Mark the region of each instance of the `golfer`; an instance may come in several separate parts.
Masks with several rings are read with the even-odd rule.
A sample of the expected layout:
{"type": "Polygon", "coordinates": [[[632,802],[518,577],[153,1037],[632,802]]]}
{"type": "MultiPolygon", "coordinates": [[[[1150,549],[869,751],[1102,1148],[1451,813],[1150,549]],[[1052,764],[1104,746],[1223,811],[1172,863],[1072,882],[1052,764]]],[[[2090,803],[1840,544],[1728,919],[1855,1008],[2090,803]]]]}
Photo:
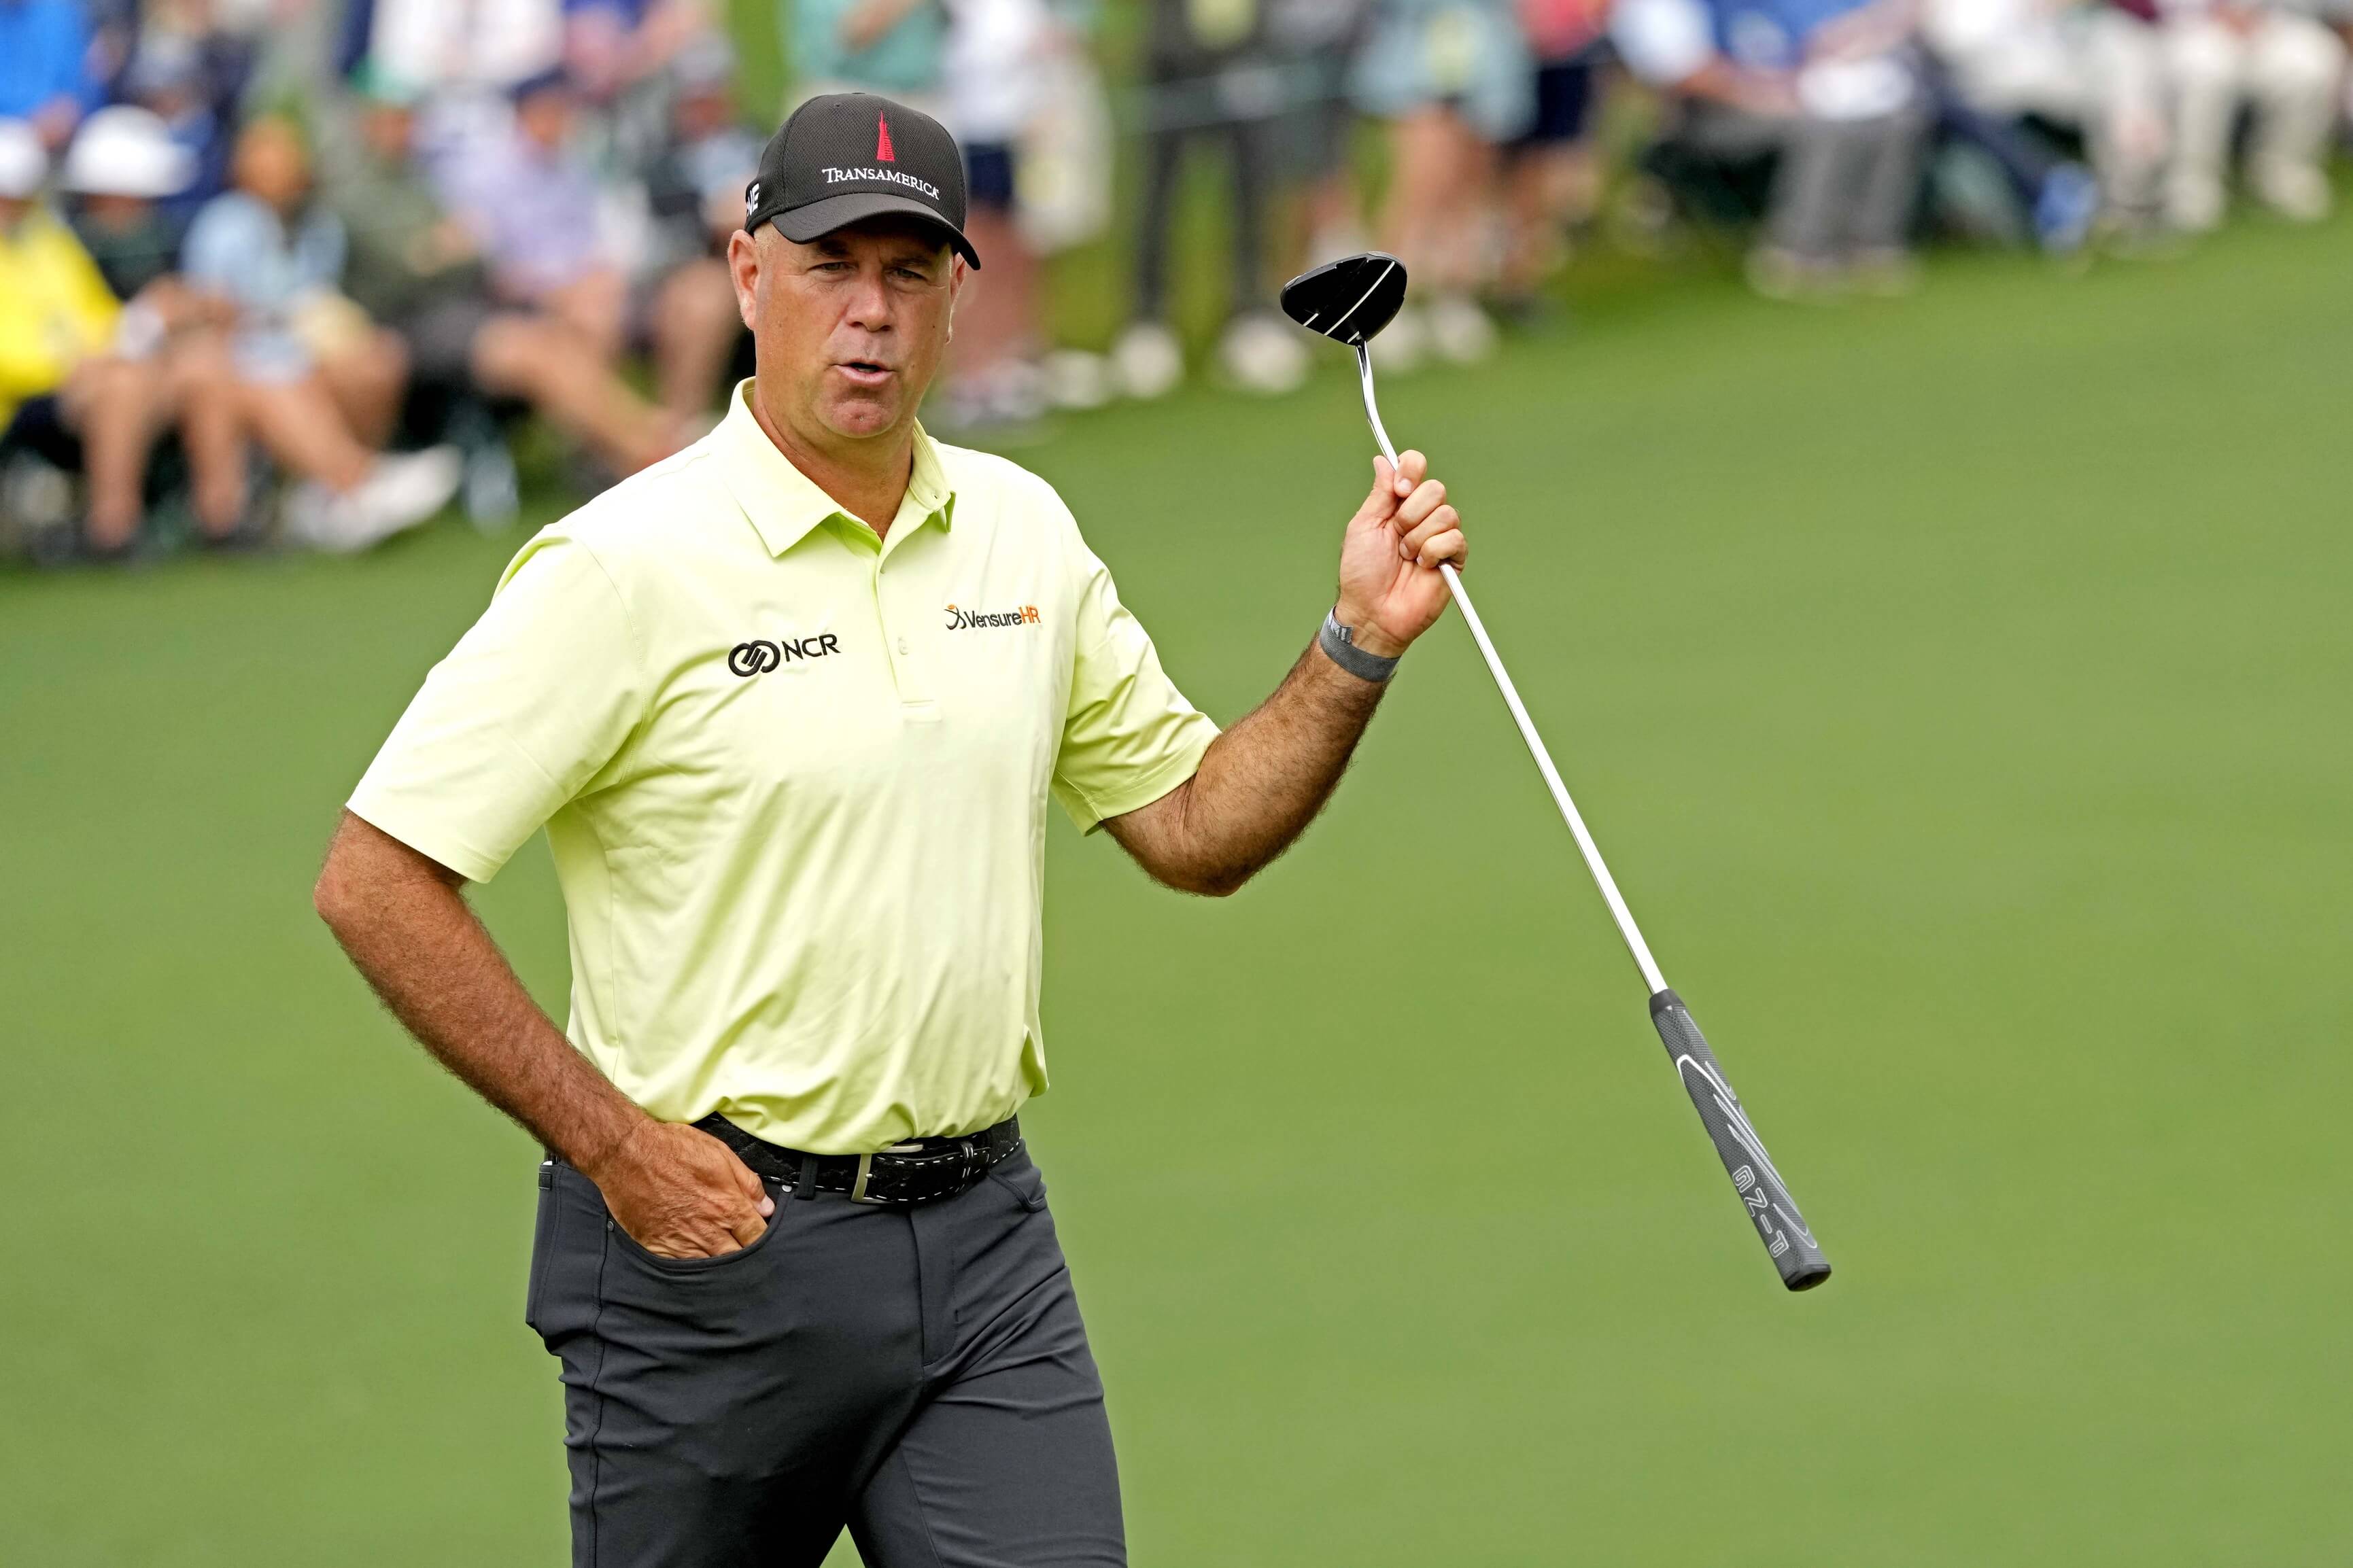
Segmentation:
{"type": "MultiPolygon", "coordinates": [[[[916,422],[973,268],[960,152],[936,121],[889,100],[856,94],[812,99],[768,142],[728,260],[757,364],[714,432],[538,534],[512,563],[483,616],[430,675],[352,796],[315,891],[318,909],[372,986],[429,1051],[545,1146],[526,1317],[563,1364],[575,1563],[816,1566],[846,1527],[870,1568],[1048,1568],[1125,1562],[1115,1470],[1100,1383],[1018,1110],[1049,1083],[1039,1015],[1041,865],[1048,795],[1176,889],[1229,894],[1289,846],[1328,797],[1401,655],[1447,602],[1439,563],[1465,557],[1459,520],[1415,452],[1387,467],[1344,531],[1336,605],[1272,696],[1223,733],[1182,697],[1053,489],[1004,458],[934,443],[916,422]],[[544,825],[569,914],[573,981],[568,1031],[539,1012],[462,898],[544,825]]],[[[1206,473],[1201,505],[1232,504],[1206,473]]]]}

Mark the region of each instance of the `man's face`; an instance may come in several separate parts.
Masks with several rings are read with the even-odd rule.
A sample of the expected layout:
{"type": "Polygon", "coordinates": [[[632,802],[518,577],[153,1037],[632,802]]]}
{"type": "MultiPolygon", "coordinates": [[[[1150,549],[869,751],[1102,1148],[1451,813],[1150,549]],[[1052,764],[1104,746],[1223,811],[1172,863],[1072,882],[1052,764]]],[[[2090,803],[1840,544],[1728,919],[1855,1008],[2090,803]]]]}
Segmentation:
{"type": "Polygon", "coordinates": [[[360,127],[363,139],[375,157],[387,163],[400,163],[406,159],[411,150],[414,121],[414,112],[406,105],[379,100],[369,102],[361,117],[360,127]]]}
{"type": "Polygon", "coordinates": [[[310,174],[307,150],[291,125],[281,120],[265,118],[252,122],[240,136],[235,152],[234,174],[237,185],[282,213],[290,212],[300,204],[309,190],[310,174]]]}
{"type": "Polygon", "coordinates": [[[81,204],[84,216],[98,226],[115,232],[127,232],[137,228],[147,221],[153,210],[153,203],[142,197],[112,194],[95,194],[84,196],[81,204]]]}
{"type": "Polygon", "coordinates": [[[771,421],[821,447],[891,435],[912,423],[947,345],[952,310],[963,270],[937,229],[910,219],[883,219],[846,228],[806,244],[787,239],[770,223],[756,237],[736,232],[728,254],[743,317],[754,333],[759,401],[771,421]]]}
{"type": "Polygon", "coordinates": [[[540,147],[551,152],[562,149],[571,131],[573,100],[569,92],[553,86],[530,92],[516,106],[517,125],[527,138],[540,147]]]}
{"type": "Polygon", "coordinates": [[[724,86],[704,87],[683,94],[672,105],[673,126],[680,141],[695,142],[715,134],[734,121],[734,113],[732,95],[724,86]]]}

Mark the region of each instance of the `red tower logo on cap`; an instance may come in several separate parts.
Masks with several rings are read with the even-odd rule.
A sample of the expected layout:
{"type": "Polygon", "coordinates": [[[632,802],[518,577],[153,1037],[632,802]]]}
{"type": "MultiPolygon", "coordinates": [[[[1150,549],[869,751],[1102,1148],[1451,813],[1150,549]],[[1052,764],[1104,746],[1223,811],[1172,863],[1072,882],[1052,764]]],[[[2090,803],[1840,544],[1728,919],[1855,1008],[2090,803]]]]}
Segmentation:
{"type": "Polygon", "coordinates": [[[878,141],[875,157],[878,163],[895,163],[893,148],[888,125],[887,117],[878,114],[878,141]]]}

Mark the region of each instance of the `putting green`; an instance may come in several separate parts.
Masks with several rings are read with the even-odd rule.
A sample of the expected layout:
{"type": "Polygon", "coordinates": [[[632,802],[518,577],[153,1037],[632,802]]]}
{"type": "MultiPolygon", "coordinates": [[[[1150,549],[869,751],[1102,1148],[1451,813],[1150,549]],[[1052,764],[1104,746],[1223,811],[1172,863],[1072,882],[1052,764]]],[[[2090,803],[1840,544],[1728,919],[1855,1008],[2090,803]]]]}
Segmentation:
{"type": "MultiPolygon", "coordinates": [[[[2341,1110],[2349,1100],[2348,616],[2353,221],[2311,235],[2251,223],[2182,262],[2064,277],[2026,261],[1955,259],[1913,300],[1821,312],[1767,308],[1712,278],[1646,284],[1591,299],[1576,331],[1384,389],[1390,429],[1435,454],[1474,528],[1480,602],[1667,971],[1711,1037],[1840,1270],[1812,1296],[1783,1296],[1656,1044],[1632,973],[1458,626],[1417,650],[1330,816],[1259,885],[1223,905],[1155,892],[1107,843],[1059,832],[1050,859],[1048,1030],[1058,1087],[1030,1118],[1113,1394],[1137,1561],[1166,1564],[2341,1564],[2351,1550],[2341,1110]]],[[[448,523],[367,559],[176,563],[127,576],[0,577],[0,1012],[8,1047],[0,1145],[10,1257],[0,1276],[0,1558],[26,1564],[513,1564],[562,1559],[564,1484],[554,1370],[520,1321],[534,1151],[400,1041],[308,912],[307,881],[340,798],[427,665],[470,619],[512,545],[448,523]]],[[[1027,458],[1060,484],[1195,699],[1230,718],[1271,686],[1325,607],[1334,531],[1365,485],[1367,446],[1337,350],[1309,394],[1270,406],[1199,395],[1077,420],[1027,458]]],[[[563,991],[562,923],[543,850],[532,850],[480,901],[542,996],[563,991]]]]}

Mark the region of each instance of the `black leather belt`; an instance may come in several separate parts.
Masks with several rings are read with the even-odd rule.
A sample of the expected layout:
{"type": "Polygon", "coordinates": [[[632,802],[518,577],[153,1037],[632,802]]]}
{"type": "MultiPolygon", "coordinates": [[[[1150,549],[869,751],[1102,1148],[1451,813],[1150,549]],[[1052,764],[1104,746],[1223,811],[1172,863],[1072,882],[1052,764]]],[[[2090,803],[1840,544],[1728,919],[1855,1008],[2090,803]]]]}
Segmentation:
{"type": "Polygon", "coordinates": [[[996,1165],[1022,1148],[1018,1116],[976,1133],[955,1138],[925,1138],[902,1142],[866,1155],[821,1155],[786,1148],[762,1140],[714,1112],[692,1125],[726,1143],[755,1175],[793,1186],[795,1197],[807,1199],[821,1192],[839,1193],[862,1205],[909,1205],[955,1196],[975,1185],[996,1165]]]}

